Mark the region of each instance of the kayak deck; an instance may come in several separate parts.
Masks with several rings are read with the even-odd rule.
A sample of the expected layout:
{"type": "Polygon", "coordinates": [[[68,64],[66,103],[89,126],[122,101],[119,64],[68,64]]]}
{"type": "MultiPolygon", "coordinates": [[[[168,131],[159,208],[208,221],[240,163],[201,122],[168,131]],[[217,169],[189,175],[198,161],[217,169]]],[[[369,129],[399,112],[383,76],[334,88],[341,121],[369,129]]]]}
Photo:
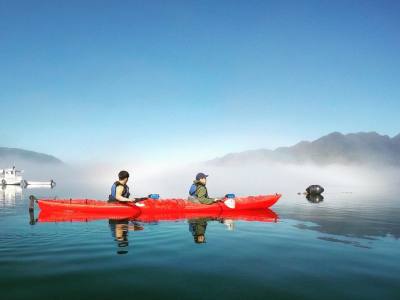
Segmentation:
{"type": "Polygon", "coordinates": [[[279,193],[274,195],[262,195],[258,196],[238,197],[234,198],[235,204],[235,208],[230,208],[220,202],[218,203],[208,205],[197,203],[191,202],[187,200],[179,199],[173,199],[155,200],[149,199],[141,202],[145,206],[140,208],[142,212],[155,211],[193,212],[217,211],[234,210],[249,210],[265,208],[271,207],[273,205],[278,201],[281,196],[279,193]]]}

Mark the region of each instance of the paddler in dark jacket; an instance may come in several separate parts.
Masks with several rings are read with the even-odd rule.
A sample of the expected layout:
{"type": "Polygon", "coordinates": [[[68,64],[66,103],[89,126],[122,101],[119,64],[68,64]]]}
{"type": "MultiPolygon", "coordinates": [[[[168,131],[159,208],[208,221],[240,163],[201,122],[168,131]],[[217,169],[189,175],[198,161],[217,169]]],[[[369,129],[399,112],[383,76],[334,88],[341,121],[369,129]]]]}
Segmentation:
{"type": "Polygon", "coordinates": [[[127,183],[129,179],[129,173],[126,171],[120,171],[118,175],[119,180],[114,183],[111,188],[111,193],[109,196],[109,202],[121,201],[122,202],[128,202],[135,201],[130,199],[129,200],[130,195],[129,188],[127,184],[127,183]]]}
{"type": "Polygon", "coordinates": [[[207,186],[206,188],[207,179],[208,175],[206,175],[203,173],[198,173],[189,191],[189,201],[191,201],[197,203],[206,204],[208,205],[220,201],[220,199],[214,198],[209,198],[208,193],[207,186]]]}

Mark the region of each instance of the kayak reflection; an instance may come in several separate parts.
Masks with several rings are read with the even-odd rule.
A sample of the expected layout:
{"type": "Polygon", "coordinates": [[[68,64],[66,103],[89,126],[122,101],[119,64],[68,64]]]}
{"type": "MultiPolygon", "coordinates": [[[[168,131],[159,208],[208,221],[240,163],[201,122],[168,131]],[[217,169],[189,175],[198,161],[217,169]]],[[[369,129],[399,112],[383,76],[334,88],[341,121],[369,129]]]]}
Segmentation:
{"type": "Polygon", "coordinates": [[[259,210],[237,211],[203,212],[184,213],[180,212],[172,213],[162,213],[158,214],[154,213],[143,213],[138,216],[111,217],[96,213],[65,211],[51,211],[41,210],[38,217],[38,222],[87,222],[105,219],[110,220],[125,220],[145,222],[172,221],[203,218],[240,220],[247,221],[270,222],[276,222],[280,218],[275,212],[270,209],[257,209],[259,210]]]}
{"type": "Polygon", "coordinates": [[[134,216],[125,218],[116,217],[111,219],[101,214],[96,214],[84,212],[64,211],[49,211],[41,210],[38,217],[38,223],[51,222],[85,222],[108,219],[110,229],[117,246],[117,254],[124,254],[128,253],[129,240],[128,239],[129,231],[134,231],[143,230],[143,226],[139,223],[150,223],[166,221],[188,220],[189,229],[196,244],[202,244],[206,242],[205,232],[209,221],[217,221],[225,225],[228,230],[233,230],[235,221],[278,222],[279,217],[275,212],[270,209],[263,209],[261,210],[235,211],[210,212],[202,213],[178,213],[148,214],[143,213],[138,216],[134,216]]]}

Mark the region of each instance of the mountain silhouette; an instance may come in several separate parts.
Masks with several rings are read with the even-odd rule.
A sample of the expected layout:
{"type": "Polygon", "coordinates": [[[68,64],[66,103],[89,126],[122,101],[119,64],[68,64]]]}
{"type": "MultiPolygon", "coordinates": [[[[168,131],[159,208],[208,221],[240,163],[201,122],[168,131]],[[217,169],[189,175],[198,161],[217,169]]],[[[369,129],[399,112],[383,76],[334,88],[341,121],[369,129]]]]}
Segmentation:
{"type": "Polygon", "coordinates": [[[1,165],[0,168],[4,168],[9,167],[13,165],[23,165],[24,163],[45,164],[51,164],[53,165],[58,164],[62,164],[62,161],[57,158],[53,156],[41,153],[15,148],[0,147],[0,161],[1,165]]]}
{"type": "Polygon", "coordinates": [[[400,134],[392,138],[386,135],[381,135],[375,132],[365,132],[345,134],[334,132],[311,142],[303,141],[291,147],[280,147],[275,150],[261,149],[229,154],[225,156],[209,161],[213,164],[222,165],[249,163],[276,162],[289,163],[314,163],[319,165],[338,164],[382,164],[387,165],[400,166],[400,134]]]}

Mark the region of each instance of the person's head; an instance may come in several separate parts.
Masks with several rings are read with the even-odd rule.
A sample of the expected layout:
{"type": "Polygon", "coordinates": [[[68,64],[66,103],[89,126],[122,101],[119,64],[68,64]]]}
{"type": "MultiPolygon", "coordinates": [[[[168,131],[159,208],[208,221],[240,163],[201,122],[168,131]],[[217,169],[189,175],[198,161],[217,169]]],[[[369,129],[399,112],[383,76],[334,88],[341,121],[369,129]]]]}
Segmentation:
{"type": "Polygon", "coordinates": [[[124,171],[120,171],[118,175],[119,180],[122,184],[126,184],[128,181],[129,177],[129,173],[127,171],[123,170],[124,171]]]}
{"type": "Polygon", "coordinates": [[[208,175],[207,175],[203,173],[198,173],[196,176],[196,181],[198,181],[204,185],[206,184],[208,175]]]}
{"type": "Polygon", "coordinates": [[[196,244],[200,244],[205,243],[205,235],[203,234],[198,235],[194,236],[194,241],[196,244]]]}

